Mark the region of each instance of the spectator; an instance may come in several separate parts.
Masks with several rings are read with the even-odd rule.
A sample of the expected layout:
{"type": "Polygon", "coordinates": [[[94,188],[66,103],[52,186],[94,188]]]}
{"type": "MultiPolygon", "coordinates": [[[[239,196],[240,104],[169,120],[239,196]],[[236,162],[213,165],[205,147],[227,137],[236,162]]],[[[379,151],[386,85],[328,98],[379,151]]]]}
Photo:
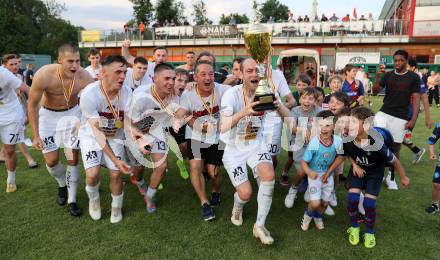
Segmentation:
{"type": "Polygon", "coordinates": [[[189,26],[190,25],[188,21],[187,22],[186,18],[183,24],[185,26],[189,26]]]}
{"type": "Polygon", "coordinates": [[[373,21],[373,17],[372,13],[369,13],[368,18],[369,21],[373,21]]]}
{"type": "Polygon", "coordinates": [[[138,30],[139,28],[140,39],[142,39],[144,34],[145,28],[145,24],[141,21],[139,25],[139,26],[138,30]]]}
{"type": "Polygon", "coordinates": [[[364,15],[361,15],[360,19],[358,20],[361,21],[366,21],[367,20],[364,15]]]}
{"type": "Polygon", "coordinates": [[[163,24],[164,27],[169,27],[170,25],[170,21],[169,23],[168,19],[166,19],[163,24]]]}
{"type": "Polygon", "coordinates": [[[34,64],[30,63],[28,65],[27,63],[27,68],[25,72],[24,71],[24,76],[26,85],[30,86],[32,85],[33,75],[34,77],[33,65],[34,64]]]}
{"type": "Polygon", "coordinates": [[[308,63],[308,65],[306,67],[305,71],[306,73],[311,79],[312,80],[310,85],[308,86],[315,87],[316,85],[316,72],[315,67],[312,63],[308,63]]]}
{"type": "Polygon", "coordinates": [[[320,20],[318,16],[315,16],[313,20],[313,22],[319,22],[320,20]]]}
{"type": "Polygon", "coordinates": [[[287,22],[294,22],[293,15],[293,13],[289,10],[288,14],[288,18],[287,22]]]}
{"type": "Polygon", "coordinates": [[[350,21],[350,17],[348,13],[343,19],[342,17],[342,21],[345,22],[349,22],[350,21]]]}
{"type": "Polygon", "coordinates": [[[324,81],[325,83],[325,73],[324,68],[320,68],[319,75],[320,86],[318,87],[324,88],[325,86],[324,81]]]}
{"type": "Polygon", "coordinates": [[[124,30],[125,38],[128,39],[129,37],[129,32],[130,30],[128,24],[124,24],[124,30]]]}
{"type": "Polygon", "coordinates": [[[298,16],[297,21],[298,22],[303,22],[303,18],[300,16],[298,16]]]}
{"type": "Polygon", "coordinates": [[[169,25],[169,26],[173,27],[177,25],[175,23],[173,18],[172,20],[171,18],[171,21],[169,25]]]}
{"type": "Polygon", "coordinates": [[[435,73],[434,71],[431,71],[431,76],[428,77],[427,82],[428,89],[429,93],[428,98],[429,96],[429,104],[432,105],[434,98],[435,104],[436,102],[437,107],[440,107],[439,100],[439,91],[440,77],[439,73],[435,73]]]}
{"type": "Polygon", "coordinates": [[[305,15],[304,20],[304,22],[310,22],[310,17],[309,19],[308,15],[305,15]]]}
{"type": "Polygon", "coordinates": [[[270,16],[267,22],[268,23],[274,23],[275,22],[274,17],[270,16]]]}
{"type": "Polygon", "coordinates": [[[339,20],[339,19],[335,14],[334,12],[333,14],[330,18],[329,20],[333,22],[335,22],[339,20]]]}
{"type": "Polygon", "coordinates": [[[328,20],[328,18],[324,15],[326,14],[322,14],[321,21],[322,22],[327,22],[328,20]]]}

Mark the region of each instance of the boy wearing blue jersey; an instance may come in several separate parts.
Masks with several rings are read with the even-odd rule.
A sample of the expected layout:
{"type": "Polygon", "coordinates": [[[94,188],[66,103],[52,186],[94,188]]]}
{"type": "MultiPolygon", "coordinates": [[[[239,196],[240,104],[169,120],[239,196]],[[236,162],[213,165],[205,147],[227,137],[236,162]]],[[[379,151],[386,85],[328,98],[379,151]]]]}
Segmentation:
{"type": "MultiPolygon", "coordinates": [[[[432,196],[432,203],[430,207],[426,208],[426,212],[432,214],[439,212],[440,189],[440,154],[439,156],[439,160],[437,163],[433,177],[432,196]]],[[[428,147],[430,155],[430,159],[434,161],[436,160],[435,149],[434,145],[440,138],[440,123],[438,123],[433,131],[432,135],[429,137],[428,142],[428,147]]]]}
{"type": "Polygon", "coordinates": [[[328,110],[322,111],[317,114],[318,122],[317,120],[319,135],[312,138],[304,153],[301,165],[308,178],[308,192],[310,195],[310,200],[304,214],[301,227],[304,231],[308,230],[311,220],[314,220],[316,228],[320,230],[324,228],[324,224],[322,219],[323,214],[329,203],[334,185],[333,178],[328,178],[330,174],[325,175],[329,167],[334,161],[337,155],[343,153],[342,148],[342,139],[338,136],[333,135],[334,125],[334,116],[332,112],[328,110]]]}
{"type": "MultiPolygon", "coordinates": [[[[347,210],[350,218],[351,226],[347,231],[349,235],[349,241],[351,245],[357,245],[359,242],[359,235],[360,231],[359,222],[359,212],[358,207],[361,191],[365,190],[365,197],[363,203],[365,211],[365,227],[364,246],[367,248],[373,248],[376,244],[374,233],[374,227],[376,219],[376,199],[379,194],[384,173],[385,167],[389,164],[393,166],[400,176],[400,182],[403,187],[408,187],[410,182],[400,162],[385,144],[384,139],[378,131],[373,128],[373,122],[374,114],[369,108],[359,107],[352,110],[350,119],[349,134],[354,140],[343,144],[344,157],[350,157],[355,163],[348,182],[349,189],[347,210]]],[[[326,172],[330,173],[345,160],[339,156],[326,172]]]]}

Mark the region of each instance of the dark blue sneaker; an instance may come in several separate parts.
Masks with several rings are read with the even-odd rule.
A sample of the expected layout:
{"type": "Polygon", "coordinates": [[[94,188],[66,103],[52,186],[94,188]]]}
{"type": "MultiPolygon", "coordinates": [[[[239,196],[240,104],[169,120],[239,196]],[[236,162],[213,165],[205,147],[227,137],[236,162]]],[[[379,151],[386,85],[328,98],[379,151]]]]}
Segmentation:
{"type": "Polygon", "coordinates": [[[221,193],[217,192],[213,192],[211,193],[210,204],[213,206],[217,206],[220,204],[221,198],[220,200],[221,193]]]}
{"type": "Polygon", "coordinates": [[[211,206],[207,203],[204,203],[202,207],[202,216],[205,221],[209,221],[215,218],[215,215],[213,210],[211,206]]]}

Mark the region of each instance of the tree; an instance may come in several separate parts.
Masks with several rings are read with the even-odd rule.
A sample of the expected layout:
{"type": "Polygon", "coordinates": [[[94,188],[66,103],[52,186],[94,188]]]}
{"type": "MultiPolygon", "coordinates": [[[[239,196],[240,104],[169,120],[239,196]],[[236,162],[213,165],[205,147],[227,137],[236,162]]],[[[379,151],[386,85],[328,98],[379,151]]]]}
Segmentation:
{"type": "Polygon", "coordinates": [[[133,5],[133,15],[137,23],[143,22],[143,23],[147,25],[151,23],[153,19],[153,13],[154,9],[152,4],[150,0],[129,0],[133,5]]]}
{"type": "Polygon", "coordinates": [[[193,7],[194,10],[192,14],[194,17],[194,21],[196,25],[203,25],[212,24],[212,22],[207,16],[207,12],[206,5],[203,0],[198,0],[194,2],[193,7]]]}
{"type": "Polygon", "coordinates": [[[222,14],[220,18],[220,24],[229,24],[232,17],[233,19],[234,17],[236,24],[245,24],[249,23],[249,18],[244,14],[241,15],[237,13],[233,13],[231,14],[226,16],[225,14],[222,14]]]}
{"type": "Polygon", "coordinates": [[[289,10],[287,6],[282,4],[277,0],[267,0],[263,5],[260,11],[262,14],[262,21],[260,22],[267,22],[271,16],[276,21],[286,21],[288,18],[288,12],[289,10]]]}
{"type": "Polygon", "coordinates": [[[8,1],[0,1],[0,43],[0,53],[19,53],[42,54],[50,54],[54,59],[57,55],[57,50],[58,46],[64,43],[78,44],[78,32],[80,28],[75,27],[68,22],[60,18],[61,11],[65,10],[63,5],[59,5],[53,0],[44,2],[40,0],[10,0],[8,1]]]}
{"type": "Polygon", "coordinates": [[[172,20],[174,21],[176,25],[178,25],[182,24],[185,19],[183,12],[184,12],[184,5],[182,2],[173,0],[158,0],[155,7],[155,15],[156,19],[160,24],[164,24],[165,20],[171,21],[172,20]]]}

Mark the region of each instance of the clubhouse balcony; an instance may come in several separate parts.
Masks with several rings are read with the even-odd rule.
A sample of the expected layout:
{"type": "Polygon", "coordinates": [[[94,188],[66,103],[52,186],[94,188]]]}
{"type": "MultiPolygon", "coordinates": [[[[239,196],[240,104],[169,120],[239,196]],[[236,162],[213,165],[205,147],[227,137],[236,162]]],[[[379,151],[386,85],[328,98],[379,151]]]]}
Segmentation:
{"type": "MultiPolygon", "coordinates": [[[[406,21],[402,20],[376,20],[374,21],[327,22],[273,23],[265,24],[272,33],[272,41],[273,45],[298,44],[309,44],[313,45],[328,44],[396,44],[409,42],[408,29],[408,25],[406,21]]],[[[148,28],[143,33],[136,29],[132,30],[89,30],[80,32],[80,38],[79,47],[84,48],[109,48],[120,47],[125,39],[130,39],[133,47],[170,46],[208,46],[243,45],[244,41],[243,36],[249,24],[239,24],[236,25],[179,26],[173,27],[148,28]]]]}

